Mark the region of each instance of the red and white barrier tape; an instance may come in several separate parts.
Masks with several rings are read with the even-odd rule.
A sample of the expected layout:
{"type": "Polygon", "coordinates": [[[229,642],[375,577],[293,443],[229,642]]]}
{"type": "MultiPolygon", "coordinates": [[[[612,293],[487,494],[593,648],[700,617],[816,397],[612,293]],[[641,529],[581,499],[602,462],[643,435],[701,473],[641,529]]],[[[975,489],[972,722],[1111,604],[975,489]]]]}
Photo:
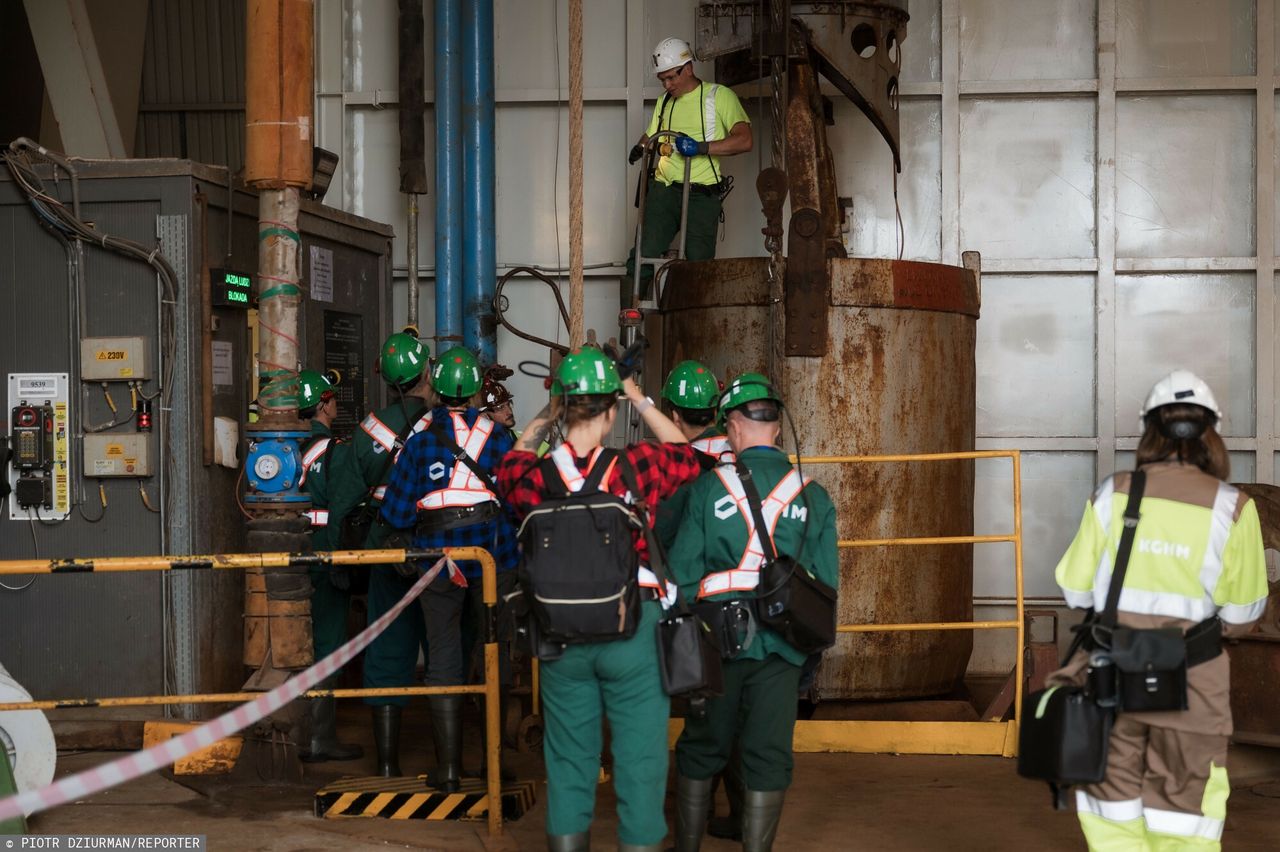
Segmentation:
{"type": "Polygon", "coordinates": [[[29,816],[70,801],[84,798],[166,766],[245,728],[279,709],[333,674],[372,642],[411,602],[415,600],[452,560],[443,557],[419,578],[399,602],[355,637],[324,659],[253,701],[242,705],[193,730],[147,749],[54,782],[40,789],[0,799],[0,822],[22,815],[29,816]]]}

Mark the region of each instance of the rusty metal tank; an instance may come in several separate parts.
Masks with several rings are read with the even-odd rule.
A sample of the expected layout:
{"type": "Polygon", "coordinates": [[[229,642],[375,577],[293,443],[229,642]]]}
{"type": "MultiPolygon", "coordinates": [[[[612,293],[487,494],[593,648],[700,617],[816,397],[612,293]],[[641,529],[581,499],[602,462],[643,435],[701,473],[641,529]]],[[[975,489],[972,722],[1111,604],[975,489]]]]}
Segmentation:
{"type": "MultiPolygon", "coordinates": [[[[829,258],[828,353],[820,358],[784,357],[781,375],[771,377],[784,393],[805,456],[929,453],[973,450],[975,426],[975,328],[979,305],[979,284],[974,271],[947,265],[878,259],[829,258]]],[[[768,368],[769,296],[766,258],[735,258],[672,265],[662,299],[660,348],[663,374],[683,358],[703,359],[721,378],[768,368]]],[[[841,540],[973,534],[974,462],[965,461],[815,465],[804,470],[829,490],[836,505],[841,540]]],[[[972,621],[972,549],[971,545],[841,548],[840,623],[972,621]]],[[[818,683],[820,696],[831,699],[903,699],[946,694],[959,684],[974,644],[970,630],[843,634],[826,658],[818,683]]]]}

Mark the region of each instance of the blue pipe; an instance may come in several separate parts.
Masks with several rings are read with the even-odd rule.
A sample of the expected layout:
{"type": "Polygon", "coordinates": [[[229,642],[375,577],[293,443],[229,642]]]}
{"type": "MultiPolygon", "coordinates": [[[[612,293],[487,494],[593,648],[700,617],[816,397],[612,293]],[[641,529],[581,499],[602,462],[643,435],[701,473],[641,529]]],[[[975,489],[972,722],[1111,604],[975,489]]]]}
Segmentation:
{"type": "Polygon", "coordinates": [[[488,365],[496,361],[496,324],[491,306],[496,283],[495,189],[496,181],[495,156],[494,0],[464,0],[462,17],[462,147],[463,151],[462,188],[463,255],[462,274],[464,345],[476,353],[482,364],[488,365]]]}
{"type": "Polygon", "coordinates": [[[435,223],[435,255],[436,281],[435,324],[437,339],[437,354],[455,344],[462,336],[462,251],[463,236],[461,207],[462,159],[458,144],[461,126],[462,15],[461,0],[436,0],[434,26],[435,125],[436,133],[435,168],[436,176],[435,223]]]}

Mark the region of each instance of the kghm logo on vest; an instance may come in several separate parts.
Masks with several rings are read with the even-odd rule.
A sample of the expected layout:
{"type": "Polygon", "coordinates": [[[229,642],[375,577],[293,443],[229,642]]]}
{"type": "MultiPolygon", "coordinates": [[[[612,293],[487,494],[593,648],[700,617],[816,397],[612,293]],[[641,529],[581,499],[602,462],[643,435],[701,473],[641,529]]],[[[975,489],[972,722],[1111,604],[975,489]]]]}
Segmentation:
{"type": "Polygon", "coordinates": [[[428,474],[432,480],[438,480],[443,478],[446,472],[446,468],[444,464],[440,462],[436,462],[428,467],[428,474]]]}
{"type": "Polygon", "coordinates": [[[726,494],[715,502],[714,507],[714,512],[717,519],[724,520],[729,518],[738,512],[737,505],[734,499],[731,495],[726,494]]]}
{"type": "Polygon", "coordinates": [[[1182,560],[1190,560],[1192,555],[1190,546],[1174,542],[1151,539],[1138,539],[1138,552],[1161,556],[1168,556],[1182,560]]]}

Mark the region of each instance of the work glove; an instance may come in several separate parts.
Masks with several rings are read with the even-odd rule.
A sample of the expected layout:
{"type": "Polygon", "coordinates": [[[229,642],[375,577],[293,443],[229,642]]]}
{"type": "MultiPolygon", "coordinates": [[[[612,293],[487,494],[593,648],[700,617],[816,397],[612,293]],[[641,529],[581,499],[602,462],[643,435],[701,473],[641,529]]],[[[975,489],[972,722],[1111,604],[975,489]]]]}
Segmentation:
{"type": "Polygon", "coordinates": [[[707,154],[708,150],[707,143],[698,141],[687,135],[681,135],[676,138],[675,143],[676,150],[684,157],[691,157],[702,154],[707,154]]]}
{"type": "Polygon", "coordinates": [[[604,353],[614,361],[620,379],[624,380],[640,373],[643,367],[643,361],[644,353],[649,344],[647,339],[643,336],[638,336],[635,341],[624,351],[620,353],[612,342],[606,344],[603,348],[604,353]]]}
{"type": "Polygon", "coordinates": [[[641,144],[637,143],[631,149],[628,156],[628,164],[633,165],[643,157],[644,149],[641,144]]]}

